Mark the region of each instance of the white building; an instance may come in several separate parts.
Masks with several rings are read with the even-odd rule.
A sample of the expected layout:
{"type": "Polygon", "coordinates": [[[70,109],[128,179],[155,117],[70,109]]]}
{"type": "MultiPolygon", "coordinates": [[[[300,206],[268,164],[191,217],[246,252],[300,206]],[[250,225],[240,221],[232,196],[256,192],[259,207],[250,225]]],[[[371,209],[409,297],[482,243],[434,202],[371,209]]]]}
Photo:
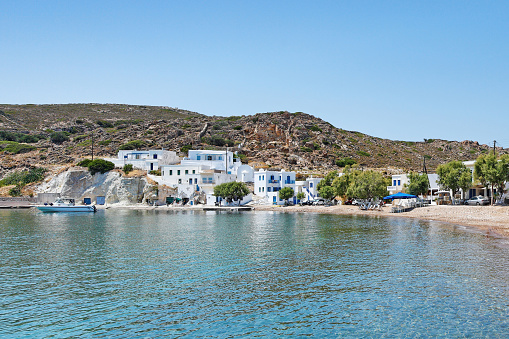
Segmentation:
{"type": "MultiPolygon", "coordinates": [[[[191,199],[201,193],[206,194],[207,205],[213,205],[221,201],[213,195],[214,186],[228,182],[237,181],[252,182],[253,173],[253,169],[249,166],[241,164],[240,160],[236,159],[232,152],[203,150],[190,150],[187,157],[182,160],[180,164],[160,166],[161,170],[161,177],[150,177],[159,183],[172,187],[177,187],[179,193],[182,197],[191,199]]],[[[250,202],[251,194],[242,202],[245,203],[250,202]]]]}
{"type": "Polygon", "coordinates": [[[118,153],[117,158],[108,158],[104,159],[114,163],[116,167],[122,168],[125,164],[131,164],[134,168],[149,171],[158,170],[161,165],[177,164],[180,160],[174,151],[156,150],[141,151],[133,150],[120,150],[118,153]]]}
{"type": "MultiPolygon", "coordinates": [[[[280,205],[284,204],[284,200],[279,199],[278,192],[285,187],[291,187],[296,195],[296,184],[295,180],[296,174],[295,172],[282,170],[280,171],[268,171],[261,169],[261,170],[254,172],[254,191],[255,195],[265,198],[268,203],[280,205]]],[[[294,195],[294,203],[297,201],[294,195]]]]}
{"type": "Polygon", "coordinates": [[[387,189],[389,192],[389,194],[394,194],[400,192],[402,192],[405,186],[405,185],[409,183],[409,179],[407,175],[408,174],[400,174],[396,175],[392,175],[392,186],[388,186],[387,189]]]}

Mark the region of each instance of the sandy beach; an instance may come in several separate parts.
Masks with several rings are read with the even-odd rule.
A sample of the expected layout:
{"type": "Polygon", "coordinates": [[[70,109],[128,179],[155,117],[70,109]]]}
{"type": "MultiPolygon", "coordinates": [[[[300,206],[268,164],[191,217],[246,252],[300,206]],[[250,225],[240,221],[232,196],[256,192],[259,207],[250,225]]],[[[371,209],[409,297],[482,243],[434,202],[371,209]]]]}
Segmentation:
{"type": "Polygon", "coordinates": [[[418,219],[439,221],[471,227],[478,229],[490,236],[498,236],[509,237],[509,207],[505,206],[431,206],[413,209],[412,211],[400,213],[390,213],[391,208],[390,205],[383,207],[381,211],[371,210],[367,211],[361,210],[356,206],[346,205],[328,206],[289,206],[285,207],[279,206],[261,206],[255,206],[255,210],[265,210],[278,211],[288,213],[322,213],[342,215],[355,215],[378,216],[393,217],[414,218],[418,219]]]}

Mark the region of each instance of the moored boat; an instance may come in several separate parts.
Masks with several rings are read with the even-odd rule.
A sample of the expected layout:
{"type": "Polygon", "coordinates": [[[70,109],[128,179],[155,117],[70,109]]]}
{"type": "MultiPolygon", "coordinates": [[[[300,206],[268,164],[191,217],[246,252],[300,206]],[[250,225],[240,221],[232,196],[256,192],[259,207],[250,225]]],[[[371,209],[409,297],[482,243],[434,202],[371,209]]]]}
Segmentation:
{"type": "Polygon", "coordinates": [[[93,205],[75,205],[74,199],[65,199],[59,198],[53,203],[42,205],[36,206],[40,211],[45,212],[96,212],[97,208],[93,205]]]}

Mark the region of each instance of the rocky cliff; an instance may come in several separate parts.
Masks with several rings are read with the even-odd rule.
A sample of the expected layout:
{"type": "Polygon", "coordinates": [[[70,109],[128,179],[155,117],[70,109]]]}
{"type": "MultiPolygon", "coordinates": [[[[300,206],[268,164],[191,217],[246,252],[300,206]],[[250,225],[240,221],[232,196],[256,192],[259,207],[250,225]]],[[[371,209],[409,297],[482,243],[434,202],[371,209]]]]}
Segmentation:
{"type": "Polygon", "coordinates": [[[143,202],[148,198],[152,197],[153,185],[149,184],[144,176],[128,177],[123,176],[120,172],[113,171],[102,174],[98,173],[92,176],[87,169],[81,168],[72,168],[55,176],[49,181],[39,186],[37,193],[60,193],[61,196],[68,198],[73,198],[79,201],[83,201],[83,199],[89,197],[93,199],[98,196],[104,196],[107,204],[130,205],[143,202]]]}

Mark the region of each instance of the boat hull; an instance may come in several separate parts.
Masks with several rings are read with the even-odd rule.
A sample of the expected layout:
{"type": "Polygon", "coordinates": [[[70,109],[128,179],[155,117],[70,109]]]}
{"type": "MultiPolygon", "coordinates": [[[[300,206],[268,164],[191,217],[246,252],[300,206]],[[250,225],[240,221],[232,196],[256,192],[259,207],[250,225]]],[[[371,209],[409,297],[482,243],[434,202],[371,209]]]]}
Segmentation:
{"type": "Polygon", "coordinates": [[[96,212],[96,207],[94,206],[37,206],[38,209],[43,212],[96,212]]]}

